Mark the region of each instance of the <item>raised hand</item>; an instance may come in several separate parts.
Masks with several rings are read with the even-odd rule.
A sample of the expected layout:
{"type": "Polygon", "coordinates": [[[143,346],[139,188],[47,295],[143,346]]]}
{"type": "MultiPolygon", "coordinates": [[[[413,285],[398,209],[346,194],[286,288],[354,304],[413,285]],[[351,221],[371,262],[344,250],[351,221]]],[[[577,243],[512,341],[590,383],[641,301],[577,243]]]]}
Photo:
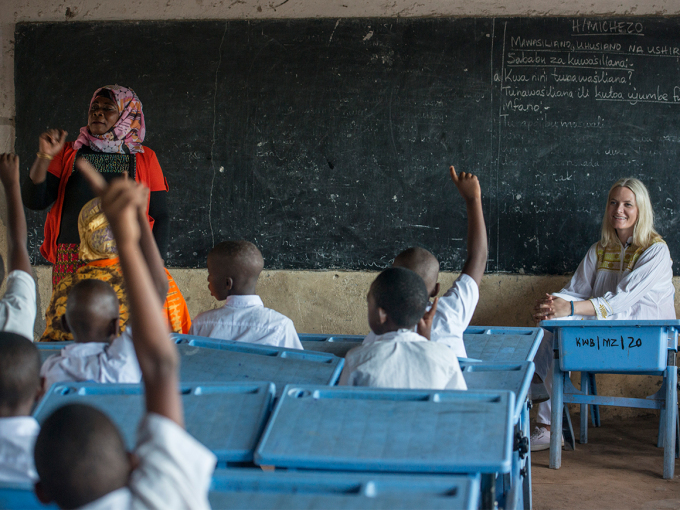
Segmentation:
{"type": "Polygon", "coordinates": [[[431,338],[431,330],[432,324],[436,311],[439,298],[435,298],[429,311],[426,311],[422,318],[420,320],[417,326],[417,333],[422,336],[430,340],[431,338]]]}
{"type": "Polygon", "coordinates": [[[473,201],[476,199],[481,199],[481,190],[478,177],[471,173],[462,172],[458,175],[453,165],[449,167],[451,178],[463,198],[467,202],[473,201]]]}
{"type": "Polygon", "coordinates": [[[39,140],[39,152],[48,156],[53,157],[61,151],[64,146],[68,132],[60,129],[50,129],[40,135],[39,140]]]}
{"type": "Polygon", "coordinates": [[[19,156],[17,155],[7,153],[0,155],[0,180],[6,189],[13,185],[19,185],[19,156]]]}

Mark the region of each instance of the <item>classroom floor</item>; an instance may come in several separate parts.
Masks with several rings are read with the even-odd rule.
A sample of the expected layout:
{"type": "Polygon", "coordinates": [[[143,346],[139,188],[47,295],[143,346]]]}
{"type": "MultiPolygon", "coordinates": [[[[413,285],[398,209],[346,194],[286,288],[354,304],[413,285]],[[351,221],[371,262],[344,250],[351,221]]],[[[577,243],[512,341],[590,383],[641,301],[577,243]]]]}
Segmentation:
{"type": "Polygon", "coordinates": [[[673,480],[663,480],[663,449],[656,448],[658,417],[654,415],[623,420],[603,420],[600,428],[589,428],[588,444],[578,444],[579,415],[572,415],[577,441],[575,451],[562,451],[562,467],[558,470],[549,469],[549,450],[532,453],[533,499],[535,510],[580,509],[614,510],[629,509],[659,510],[680,509],[680,461],[676,460],[675,476],[673,480]]]}

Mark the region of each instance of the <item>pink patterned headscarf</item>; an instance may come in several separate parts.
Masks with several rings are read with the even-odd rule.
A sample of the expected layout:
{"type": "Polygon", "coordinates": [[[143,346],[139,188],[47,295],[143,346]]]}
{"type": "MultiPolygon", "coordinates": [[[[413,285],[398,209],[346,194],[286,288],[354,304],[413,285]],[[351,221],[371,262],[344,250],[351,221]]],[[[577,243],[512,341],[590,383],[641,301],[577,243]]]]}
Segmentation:
{"type": "Polygon", "coordinates": [[[132,89],[116,85],[109,85],[96,90],[91,100],[90,107],[103,90],[109,92],[108,96],[116,103],[120,115],[118,120],[110,130],[102,135],[92,135],[87,126],[81,128],[79,135],[74,144],[76,150],[84,146],[88,146],[93,150],[106,153],[125,153],[123,147],[125,143],[131,153],[144,152],[142,144],[145,136],[145,125],[141,102],[136,94],[132,89]]]}

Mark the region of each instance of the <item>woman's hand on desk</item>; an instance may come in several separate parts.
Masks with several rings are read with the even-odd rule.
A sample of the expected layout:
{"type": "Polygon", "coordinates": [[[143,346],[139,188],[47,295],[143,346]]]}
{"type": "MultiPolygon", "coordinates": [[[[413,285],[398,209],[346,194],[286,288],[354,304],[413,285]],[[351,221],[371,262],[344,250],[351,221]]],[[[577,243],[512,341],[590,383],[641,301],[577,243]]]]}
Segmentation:
{"type": "Polygon", "coordinates": [[[546,296],[536,302],[534,317],[535,322],[538,323],[543,320],[547,320],[564,317],[571,315],[571,303],[561,298],[546,294],[546,296]]]}

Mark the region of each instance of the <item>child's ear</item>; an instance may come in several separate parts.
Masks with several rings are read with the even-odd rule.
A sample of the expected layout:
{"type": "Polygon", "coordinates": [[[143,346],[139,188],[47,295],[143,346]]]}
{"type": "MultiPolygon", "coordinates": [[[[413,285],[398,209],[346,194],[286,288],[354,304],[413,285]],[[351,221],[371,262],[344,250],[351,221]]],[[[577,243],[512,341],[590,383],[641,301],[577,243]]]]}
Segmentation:
{"type": "Polygon", "coordinates": [[[40,481],[36,481],[34,485],[34,491],[38,500],[42,503],[46,505],[52,502],[51,498],[47,495],[40,481]]]}
{"type": "Polygon", "coordinates": [[[35,401],[36,403],[39,402],[46,392],[45,383],[45,377],[40,377],[39,386],[36,392],[35,401]]]}
{"type": "Polygon", "coordinates": [[[378,314],[379,322],[381,325],[386,323],[388,319],[387,313],[386,313],[384,309],[383,309],[379,307],[377,308],[378,314]]]}
{"type": "Polygon", "coordinates": [[[232,289],[233,288],[234,282],[233,278],[229,277],[227,277],[225,281],[225,290],[228,291],[232,289]]]}
{"type": "Polygon", "coordinates": [[[63,314],[60,319],[61,326],[63,330],[67,333],[71,333],[71,331],[67,321],[66,314],[63,314]]]}
{"type": "Polygon", "coordinates": [[[139,467],[140,461],[139,462],[139,457],[133,452],[126,452],[127,454],[129,465],[130,470],[130,474],[139,467]]]}
{"type": "Polygon", "coordinates": [[[432,298],[436,297],[439,294],[440,290],[440,284],[441,283],[437,282],[431,295],[429,296],[432,298]]]}
{"type": "Polygon", "coordinates": [[[119,317],[114,318],[116,319],[112,319],[109,325],[108,332],[108,336],[113,340],[119,336],[120,336],[120,322],[119,317]]]}

